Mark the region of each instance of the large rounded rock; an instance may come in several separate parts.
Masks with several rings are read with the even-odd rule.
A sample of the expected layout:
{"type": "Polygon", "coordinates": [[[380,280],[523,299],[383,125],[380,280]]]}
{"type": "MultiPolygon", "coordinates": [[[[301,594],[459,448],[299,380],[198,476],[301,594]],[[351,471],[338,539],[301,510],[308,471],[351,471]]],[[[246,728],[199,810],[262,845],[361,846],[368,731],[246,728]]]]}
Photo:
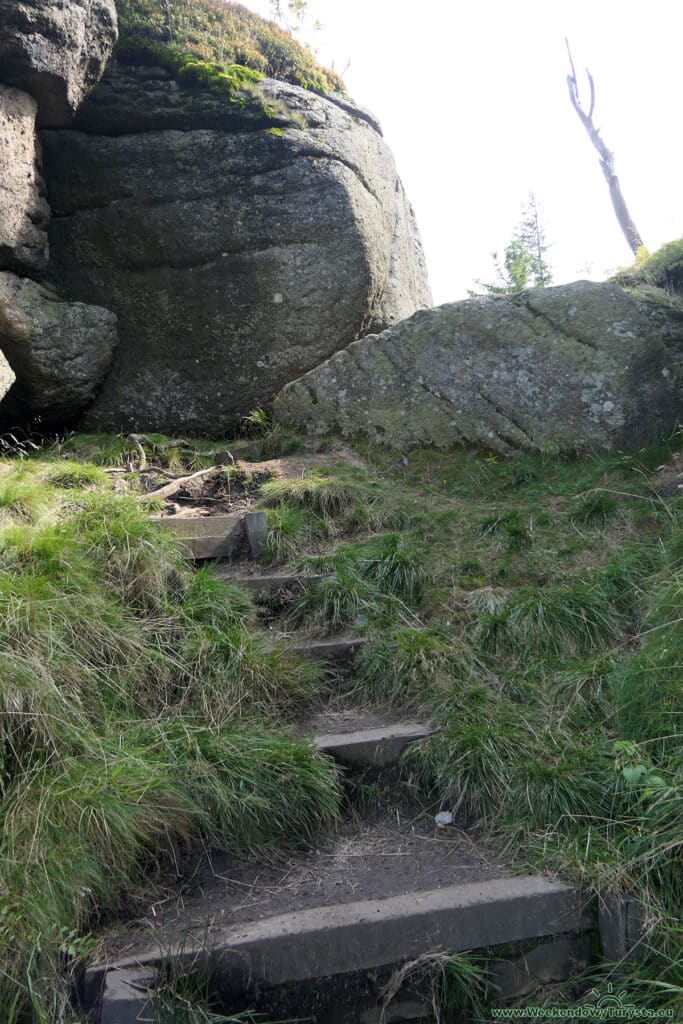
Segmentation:
{"type": "Polygon", "coordinates": [[[108,310],[66,300],[51,289],[9,273],[0,273],[0,347],[17,377],[17,383],[2,408],[3,417],[23,415],[42,416],[46,421],[57,422],[73,419],[89,404],[109,368],[117,341],[115,315],[108,310]]]}
{"type": "Polygon", "coordinates": [[[0,270],[9,269],[21,272],[33,272],[44,268],[47,252],[47,234],[46,227],[49,211],[44,195],[44,188],[39,167],[40,155],[35,129],[36,101],[24,91],[0,84],[0,270]]]}
{"type": "Polygon", "coordinates": [[[118,315],[121,340],[114,367],[86,420],[93,429],[143,428],[165,431],[225,431],[256,406],[269,405],[279,388],[360,336],[383,328],[432,302],[414,217],[401,187],[391,155],[370,115],[341,97],[324,98],[282,82],[266,81],[259,86],[266,112],[253,104],[244,108],[212,93],[185,90],[160,69],[130,69],[113,66],[78,113],[74,130],[42,132],[50,200],[56,216],[50,233],[53,278],[81,300],[112,308],[118,315]]]}
{"type": "Polygon", "coordinates": [[[38,102],[38,120],[41,125],[67,124],[84,98],[101,75],[117,38],[117,18],[114,0],[0,0],[0,81],[17,87],[31,94],[38,102]]]}
{"type": "Polygon", "coordinates": [[[351,345],[282,391],[274,404],[277,417],[313,434],[364,435],[399,449],[424,444],[446,445],[461,443],[507,452],[517,449],[569,451],[639,445],[671,431],[681,417],[683,367],[683,306],[680,301],[654,289],[631,294],[614,285],[579,282],[566,286],[532,290],[513,297],[477,298],[420,312],[394,328],[351,345]]]}

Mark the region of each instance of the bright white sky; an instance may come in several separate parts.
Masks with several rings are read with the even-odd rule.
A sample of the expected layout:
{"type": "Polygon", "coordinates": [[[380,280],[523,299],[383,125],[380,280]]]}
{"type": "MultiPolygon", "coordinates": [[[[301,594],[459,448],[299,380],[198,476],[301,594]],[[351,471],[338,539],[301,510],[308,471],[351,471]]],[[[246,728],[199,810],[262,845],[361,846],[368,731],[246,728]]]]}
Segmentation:
{"type": "MultiPolygon", "coordinates": [[[[682,110],[683,0],[341,0],[310,0],[311,11],[324,28],[308,37],[322,62],[342,72],[350,95],[378,115],[416,213],[426,251],[435,303],[462,298],[475,279],[493,280],[491,252],[503,250],[519,220],[520,206],[532,188],[541,206],[556,284],[587,276],[599,280],[617,266],[631,263],[630,251],[618,227],[594,149],[569,102],[565,77],[568,69],[564,38],[569,37],[581,85],[585,66],[593,72],[597,97],[595,122],[616,158],[616,167],[631,214],[650,251],[683,234],[683,151],[682,110]]],[[[268,0],[243,0],[249,8],[267,15],[268,0]]]]}

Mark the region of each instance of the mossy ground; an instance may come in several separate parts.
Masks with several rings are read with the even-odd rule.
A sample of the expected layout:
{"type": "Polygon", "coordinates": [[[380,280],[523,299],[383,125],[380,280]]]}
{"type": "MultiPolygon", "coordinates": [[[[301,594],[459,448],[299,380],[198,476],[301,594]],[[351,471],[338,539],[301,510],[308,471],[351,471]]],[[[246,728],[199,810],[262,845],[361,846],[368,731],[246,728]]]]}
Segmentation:
{"type": "MultiPolygon", "coordinates": [[[[303,839],[332,822],[340,804],[336,772],[305,743],[292,740],[285,723],[333,694],[338,702],[389,705],[431,716],[440,732],[405,756],[405,782],[428,807],[455,811],[463,823],[486,827],[521,869],[557,870],[593,891],[628,890],[647,905],[651,944],[645,961],[629,967],[629,998],[674,1005],[683,990],[680,950],[683,747],[681,740],[682,685],[683,497],[657,495],[657,470],[677,445],[575,461],[526,455],[505,459],[474,452],[421,450],[402,458],[378,449],[361,449],[356,464],[322,451],[301,479],[266,482],[259,497],[272,528],[264,559],[278,566],[332,572],[334,576],[293,603],[288,613],[291,632],[357,631],[373,640],[353,677],[335,680],[291,653],[287,644],[265,645],[245,594],[185,565],[171,544],[156,533],[134,496],[136,475],[104,471],[136,463],[136,444],[117,437],[75,437],[25,458],[0,462],[0,730],[3,854],[0,858],[0,996],[7,1021],[20,1020],[30,1004],[55,1021],[62,991],[56,981],[59,966],[87,948],[87,931],[98,917],[122,911],[177,847],[207,841],[241,853],[303,839]]],[[[216,443],[170,446],[155,435],[147,459],[190,470],[211,462],[216,443]]],[[[262,442],[270,454],[295,440],[271,431],[262,442]]]]}

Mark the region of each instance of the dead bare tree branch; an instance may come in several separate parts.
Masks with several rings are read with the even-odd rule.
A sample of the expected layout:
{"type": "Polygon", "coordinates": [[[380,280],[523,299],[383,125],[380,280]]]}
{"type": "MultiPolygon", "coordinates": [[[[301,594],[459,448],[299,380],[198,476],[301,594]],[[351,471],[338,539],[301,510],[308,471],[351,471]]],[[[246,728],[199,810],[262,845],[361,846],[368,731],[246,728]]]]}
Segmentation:
{"type": "Polygon", "coordinates": [[[590,99],[587,113],[582,107],[579,90],[578,81],[568,40],[565,40],[568,53],[571,73],[567,77],[568,88],[571,103],[599,155],[601,168],[608,185],[610,196],[617,220],[631,250],[635,256],[639,248],[643,246],[643,241],[631,217],[622,194],[621,189],[614,165],[614,154],[608,149],[593,122],[593,117],[595,106],[595,87],[593,75],[586,69],[590,92],[590,99]]]}
{"type": "Polygon", "coordinates": [[[192,474],[178,478],[170,483],[162,486],[153,491],[142,494],[137,497],[138,502],[152,501],[159,499],[166,499],[175,494],[190,482],[200,482],[218,471],[216,466],[211,468],[198,471],[192,474]]]}

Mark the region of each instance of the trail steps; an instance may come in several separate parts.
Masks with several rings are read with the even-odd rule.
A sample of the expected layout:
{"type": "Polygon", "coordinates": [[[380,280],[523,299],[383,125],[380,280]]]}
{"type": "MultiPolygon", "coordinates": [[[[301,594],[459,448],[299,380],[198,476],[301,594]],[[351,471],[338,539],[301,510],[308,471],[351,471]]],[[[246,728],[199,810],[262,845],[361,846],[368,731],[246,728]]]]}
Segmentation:
{"type": "MultiPolygon", "coordinates": [[[[506,867],[489,858],[482,845],[454,827],[438,829],[431,812],[409,820],[400,806],[400,794],[384,789],[381,821],[355,817],[339,824],[337,831],[281,867],[271,863],[238,865],[219,853],[195,873],[194,890],[183,894],[166,922],[155,921],[156,940],[86,972],[85,1004],[100,1006],[99,1024],[134,1024],[143,1019],[162,964],[186,971],[199,965],[210,967],[214,989],[228,1004],[241,994],[243,1009],[261,999],[258,1012],[270,1013],[266,995],[294,985],[296,992],[321,991],[337,976],[354,976],[346,997],[330,996],[328,1008],[308,1018],[322,1024],[364,1024],[378,1020],[377,991],[368,990],[362,998],[352,991],[390,967],[439,950],[454,953],[532,941],[547,944],[536,957],[557,980],[567,978],[578,962],[589,959],[594,918],[574,888],[544,876],[509,877],[506,867]]],[[[168,516],[158,522],[181,537],[187,556],[198,561],[214,559],[216,576],[247,591],[263,617],[276,620],[296,597],[334,577],[326,575],[259,570],[257,561],[268,532],[264,513],[243,511],[234,515],[190,517],[168,516]]],[[[294,726],[295,734],[309,737],[318,750],[343,765],[343,774],[363,787],[366,772],[373,779],[398,762],[409,743],[426,741],[434,729],[426,721],[393,721],[364,709],[347,708],[342,713],[331,710],[294,726]]],[[[368,639],[354,635],[313,637],[293,634],[286,638],[301,655],[327,662],[348,675],[368,639]]],[[[401,995],[418,1020],[429,1012],[410,992],[401,995]]],[[[508,975],[529,980],[531,970],[525,958],[507,969],[508,975]]]]}

